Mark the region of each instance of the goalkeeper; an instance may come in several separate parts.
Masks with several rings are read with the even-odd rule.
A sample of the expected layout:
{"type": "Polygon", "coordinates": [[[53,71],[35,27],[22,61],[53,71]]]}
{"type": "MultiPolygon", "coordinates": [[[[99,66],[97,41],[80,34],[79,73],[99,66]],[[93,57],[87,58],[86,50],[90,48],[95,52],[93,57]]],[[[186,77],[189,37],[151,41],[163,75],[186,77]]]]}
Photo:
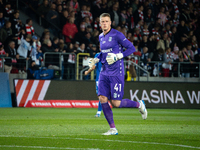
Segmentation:
{"type": "Polygon", "coordinates": [[[96,63],[101,62],[102,64],[98,85],[98,95],[100,100],[104,115],[110,127],[110,129],[102,135],[117,135],[118,133],[113,118],[113,113],[108,103],[108,100],[111,100],[111,103],[116,107],[121,108],[125,107],[126,108],[135,108],[133,107],[139,108],[139,112],[141,113],[143,119],[147,119],[147,111],[143,99],[138,102],[132,101],[128,99],[122,99],[124,94],[124,67],[123,58],[135,52],[135,48],[131,42],[127,40],[125,36],[120,32],[116,30],[111,28],[111,19],[109,13],[104,13],[100,15],[100,24],[103,32],[99,36],[100,47],[101,51],[97,58],[90,59],[89,64],[89,68],[90,66],[91,70],[96,63]],[[125,52],[122,48],[126,48],[125,52]]]}

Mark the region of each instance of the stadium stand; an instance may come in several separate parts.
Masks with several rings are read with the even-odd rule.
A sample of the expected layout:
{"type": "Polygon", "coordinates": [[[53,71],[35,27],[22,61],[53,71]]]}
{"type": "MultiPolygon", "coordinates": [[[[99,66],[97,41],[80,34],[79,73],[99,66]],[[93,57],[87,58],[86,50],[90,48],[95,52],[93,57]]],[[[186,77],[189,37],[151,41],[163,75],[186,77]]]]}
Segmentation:
{"type": "MultiPolygon", "coordinates": [[[[200,33],[200,10],[199,1],[193,0],[172,0],[168,1],[164,0],[93,0],[36,0],[32,1],[20,0],[16,1],[12,0],[2,1],[0,6],[2,11],[0,11],[0,41],[4,47],[2,50],[1,57],[7,57],[1,59],[1,67],[3,72],[18,73],[26,73],[28,68],[34,59],[38,67],[44,67],[55,70],[57,75],[60,75],[59,79],[74,80],[80,79],[82,71],[87,66],[83,66],[83,63],[87,62],[88,57],[93,57],[99,50],[98,36],[101,32],[101,27],[99,21],[99,15],[104,12],[110,13],[112,20],[112,27],[122,32],[136,47],[137,51],[125,60],[126,70],[129,74],[126,75],[132,78],[128,81],[133,81],[137,77],[174,77],[199,78],[200,66],[200,33]],[[26,53],[27,57],[19,57],[18,47],[22,44],[27,35],[31,35],[29,43],[31,47],[26,53]],[[10,50],[10,41],[14,41],[15,46],[10,50]],[[24,19],[25,14],[29,17],[24,19]],[[5,49],[5,55],[3,52],[5,49]]],[[[89,78],[82,78],[87,80],[89,78]]]]}

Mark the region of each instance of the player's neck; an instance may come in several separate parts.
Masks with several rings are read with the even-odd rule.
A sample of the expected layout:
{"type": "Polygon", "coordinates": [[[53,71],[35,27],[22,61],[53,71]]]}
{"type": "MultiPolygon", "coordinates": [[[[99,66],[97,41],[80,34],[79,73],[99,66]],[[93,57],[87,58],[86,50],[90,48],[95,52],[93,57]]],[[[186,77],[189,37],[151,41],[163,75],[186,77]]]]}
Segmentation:
{"type": "Polygon", "coordinates": [[[111,27],[107,30],[103,30],[103,32],[104,36],[110,32],[111,28],[111,27]]]}

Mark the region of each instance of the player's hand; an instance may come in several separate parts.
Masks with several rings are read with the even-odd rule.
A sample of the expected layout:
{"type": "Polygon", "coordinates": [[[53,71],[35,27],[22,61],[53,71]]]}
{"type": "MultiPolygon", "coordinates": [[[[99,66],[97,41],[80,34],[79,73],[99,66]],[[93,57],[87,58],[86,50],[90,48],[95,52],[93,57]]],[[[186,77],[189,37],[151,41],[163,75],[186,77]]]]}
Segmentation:
{"type": "Polygon", "coordinates": [[[108,53],[106,59],[109,65],[110,65],[117,61],[118,60],[123,58],[123,54],[121,53],[116,54],[112,53],[108,53]]]}
{"type": "Polygon", "coordinates": [[[90,71],[86,71],[85,70],[84,75],[88,75],[88,72],[90,71]]]}
{"type": "Polygon", "coordinates": [[[90,59],[88,64],[90,69],[92,69],[95,64],[99,62],[99,59],[97,58],[92,58],[90,59]]]}

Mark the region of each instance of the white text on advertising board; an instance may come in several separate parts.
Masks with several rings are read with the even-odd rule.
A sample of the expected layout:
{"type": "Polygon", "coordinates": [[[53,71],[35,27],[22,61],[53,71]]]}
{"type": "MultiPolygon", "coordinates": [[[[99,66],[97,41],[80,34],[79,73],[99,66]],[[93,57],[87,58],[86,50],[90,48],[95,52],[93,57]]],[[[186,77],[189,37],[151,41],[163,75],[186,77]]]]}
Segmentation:
{"type": "MultiPolygon", "coordinates": [[[[184,104],[185,104],[185,100],[184,97],[182,95],[181,91],[177,90],[177,91],[170,90],[172,91],[168,92],[165,90],[156,90],[154,89],[149,92],[149,93],[145,90],[142,91],[141,97],[140,98],[138,94],[139,90],[135,90],[135,91],[130,90],[130,96],[131,100],[137,100],[137,101],[142,99],[146,101],[148,101],[148,103],[156,103],[154,104],[161,103],[169,103],[167,102],[176,103],[180,102],[184,104]]],[[[200,91],[198,91],[198,93],[194,91],[186,91],[187,95],[185,98],[188,98],[191,104],[195,104],[193,103],[199,104],[200,100],[200,91]]]]}

